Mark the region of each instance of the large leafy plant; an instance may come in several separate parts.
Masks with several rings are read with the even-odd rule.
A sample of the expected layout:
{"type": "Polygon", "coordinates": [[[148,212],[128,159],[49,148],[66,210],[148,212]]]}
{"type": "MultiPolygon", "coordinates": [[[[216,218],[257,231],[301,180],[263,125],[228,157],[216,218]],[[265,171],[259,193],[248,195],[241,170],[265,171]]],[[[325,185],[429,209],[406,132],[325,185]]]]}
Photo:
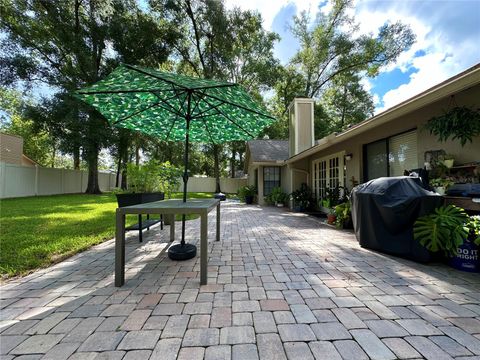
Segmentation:
{"type": "Polygon", "coordinates": [[[255,195],[257,191],[256,187],[253,185],[245,185],[247,186],[240,187],[238,191],[238,197],[239,197],[241,201],[245,201],[245,198],[249,196],[255,196],[255,195]]]}
{"type": "Polygon", "coordinates": [[[300,189],[298,189],[292,192],[290,196],[294,202],[294,206],[297,206],[303,209],[307,209],[311,204],[312,202],[312,192],[311,190],[306,183],[302,183],[300,187],[300,189]]]}
{"type": "Polygon", "coordinates": [[[343,228],[346,222],[350,220],[351,216],[351,204],[350,200],[335,206],[334,211],[334,212],[336,216],[336,226],[339,228],[343,228]]]}
{"type": "Polygon", "coordinates": [[[440,141],[445,142],[451,137],[452,140],[459,140],[463,148],[467,141],[471,143],[473,138],[480,135],[480,111],[477,109],[472,109],[465,106],[455,106],[441,115],[430,119],[425,126],[433,135],[437,136],[440,141]]]}
{"type": "Polygon", "coordinates": [[[434,213],[419,218],[414,225],[414,238],[419,241],[421,245],[433,252],[443,251],[447,256],[453,256],[457,253],[457,249],[467,238],[469,233],[466,225],[470,221],[469,217],[464,210],[453,205],[436,208],[434,213]]]}
{"type": "Polygon", "coordinates": [[[265,197],[265,199],[267,203],[272,205],[281,204],[285,204],[288,200],[288,194],[284,193],[281,187],[274,187],[271,191],[271,193],[265,197]]]}

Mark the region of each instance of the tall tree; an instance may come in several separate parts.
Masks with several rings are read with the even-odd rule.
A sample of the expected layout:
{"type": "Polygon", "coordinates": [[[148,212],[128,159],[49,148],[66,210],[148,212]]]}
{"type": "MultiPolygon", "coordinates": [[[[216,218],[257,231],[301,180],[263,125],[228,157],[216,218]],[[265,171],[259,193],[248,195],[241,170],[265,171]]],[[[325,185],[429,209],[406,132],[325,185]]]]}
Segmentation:
{"type": "MultiPolygon", "coordinates": [[[[236,9],[229,11],[225,9],[222,1],[208,0],[152,1],[151,5],[153,9],[168,9],[182,37],[182,41],[177,42],[175,46],[176,52],[181,60],[178,70],[182,72],[200,77],[221,79],[239,83],[260,99],[260,91],[268,88],[273,85],[278,62],[273,55],[273,47],[278,36],[262,29],[260,14],[236,9]]],[[[215,144],[210,147],[214,162],[214,174],[216,178],[216,191],[220,191],[219,179],[227,149],[227,145],[215,144]]]]}
{"type": "MultiPolygon", "coordinates": [[[[31,86],[36,82],[41,82],[69,94],[79,88],[96,82],[108,73],[118,62],[118,54],[122,53],[124,59],[141,61],[131,54],[137,54],[148,61],[154,58],[159,62],[167,58],[171,31],[163,31],[166,24],[142,12],[134,0],[72,0],[58,1],[36,0],[2,0],[2,15],[0,19],[0,29],[7,34],[1,42],[0,73],[4,85],[12,85],[20,80],[31,86]],[[130,37],[135,35],[135,41],[130,37]]],[[[83,129],[82,143],[83,155],[88,164],[89,171],[87,193],[100,193],[98,182],[98,157],[100,149],[110,143],[112,131],[99,113],[85,106],[78,114],[78,122],[83,129]]]]}
{"type": "Polygon", "coordinates": [[[360,77],[356,74],[348,73],[344,73],[332,79],[330,86],[323,92],[321,101],[325,109],[329,116],[331,122],[330,127],[331,132],[337,132],[342,131],[349,126],[360,122],[373,115],[375,107],[371,95],[365,90],[360,82],[360,77]]]}
{"type": "Polygon", "coordinates": [[[327,13],[319,12],[312,26],[308,12],[304,12],[295,17],[291,31],[300,43],[300,49],[283,69],[275,87],[275,94],[271,102],[271,108],[280,119],[281,127],[267,129],[266,134],[275,138],[288,138],[288,121],[287,116],[288,106],[295,96],[311,97],[322,103],[315,106],[315,136],[324,136],[333,131],[338,131],[348,124],[360,121],[372,113],[372,98],[362,87],[359,80],[362,76],[375,77],[381,68],[395,61],[401,53],[413,44],[415,37],[409,27],[400,23],[387,23],[380,28],[377,35],[358,35],[355,19],[348,16],[347,10],[352,6],[352,0],[331,0],[331,10],[327,13]]]}
{"type": "Polygon", "coordinates": [[[331,0],[332,4],[331,11],[326,14],[319,12],[312,28],[309,24],[309,14],[303,11],[300,16],[294,18],[294,23],[292,27],[292,31],[299,41],[301,48],[292,60],[304,82],[304,95],[311,97],[318,97],[326,85],[336,77],[345,74],[357,74],[364,72],[369,76],[376,76],[382,66],[388,65],[396,60],[401,53],[413,44],[415,37],[409,27],[401,23],[387,23],[380,28],[377,35],[364,35],[356,36],[357,26],[354,19],[348,16],[347,11],[352,5],[352,0],[331,0]]]}

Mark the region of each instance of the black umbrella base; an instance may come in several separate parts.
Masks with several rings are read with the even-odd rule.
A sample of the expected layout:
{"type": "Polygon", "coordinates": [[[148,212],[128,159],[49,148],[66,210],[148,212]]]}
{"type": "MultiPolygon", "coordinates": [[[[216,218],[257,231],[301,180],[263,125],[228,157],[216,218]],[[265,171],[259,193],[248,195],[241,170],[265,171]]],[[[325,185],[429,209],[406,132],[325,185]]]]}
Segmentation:
{"type": "Polygon", "coordinates": [[[195,245],[186,243],[182,246],[181,244],[177,244],[170,247],[169,247],[168,251],[168,255],[171,260],[175,260],[179,261],[186,260],[196,257],[197,249],[195,245]]]}

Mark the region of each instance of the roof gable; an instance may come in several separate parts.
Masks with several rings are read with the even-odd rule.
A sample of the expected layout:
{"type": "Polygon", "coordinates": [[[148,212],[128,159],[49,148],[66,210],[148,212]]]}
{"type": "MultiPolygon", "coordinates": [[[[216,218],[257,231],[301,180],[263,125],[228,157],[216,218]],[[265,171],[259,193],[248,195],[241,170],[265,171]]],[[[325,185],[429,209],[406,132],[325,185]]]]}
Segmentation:
{"type": "Polygon", "coordinates": [[[252,162],[270,162],[283,161],[288,159],[289,155],[288,140],[253,140],[246,142],[250,152],[250,157],[252,162]]]}

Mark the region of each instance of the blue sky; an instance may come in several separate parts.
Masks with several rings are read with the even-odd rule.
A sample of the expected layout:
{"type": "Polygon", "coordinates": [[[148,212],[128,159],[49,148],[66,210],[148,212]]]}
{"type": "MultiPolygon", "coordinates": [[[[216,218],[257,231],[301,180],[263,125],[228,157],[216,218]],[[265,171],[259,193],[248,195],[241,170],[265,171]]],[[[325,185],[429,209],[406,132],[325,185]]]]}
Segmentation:
{"type": "MultiPolygon", "coordinates": [[[[409,25],[418,38],[411,49],[401,55],[395,64],[381,70],[380,75],[373,79],[363,78],[364,87],[373,95],[377,113],[391,107],[480,62],[480,0],[356,0],[350,12],[359,25],[358,34],[370,33],[375,34],[380,26],[387,22],[400,21],[409,25]]],[[[238,6],[243,9],[256,10],[262,15],[264,28],[277,33],[281,36],[281,40],[274,49],[276,55],[283,64],[287,63],[299,48],[299,44],[289,31],[293,16],[304,10],[309,12],[312,19],[318,11],[328,11],[330,3],[325,0],[226,0],[227,9],[238,6]]],[[[36,86],[34,93],[38,96],[51,94],[52,90],[45,86],[36,86]]]]}
{"type": "MultiPolygon", "coordinates": [[[[480,0],[364,0],[354,2],[354,7],[349,11],[359,25],[358,34],[377,33],[379,27],[386,22],[400,21],[410,26],[417,37],[416,43],[407,51],[400,56],[396,63],[383,69],[380,75],[373,79],[366,78],[362,81],[365,87],[373,96],[376,103],[377,112],[387,109],[480,62],[480,0]]],[[[313,0],[278,0],[274,1],[258,0],[226,0],[227,7],[239,6],[243,9],[258,10],[264,20],[263,25],[266,29],[278,33],[282,38],[275,48],[275,54],[285,65],[298,49],[298,43],[288,30],[294,15],[304,10],[309,11],[312,18],[319,11],[328,11],[329,3],[325,1],[313,0]]]]}

